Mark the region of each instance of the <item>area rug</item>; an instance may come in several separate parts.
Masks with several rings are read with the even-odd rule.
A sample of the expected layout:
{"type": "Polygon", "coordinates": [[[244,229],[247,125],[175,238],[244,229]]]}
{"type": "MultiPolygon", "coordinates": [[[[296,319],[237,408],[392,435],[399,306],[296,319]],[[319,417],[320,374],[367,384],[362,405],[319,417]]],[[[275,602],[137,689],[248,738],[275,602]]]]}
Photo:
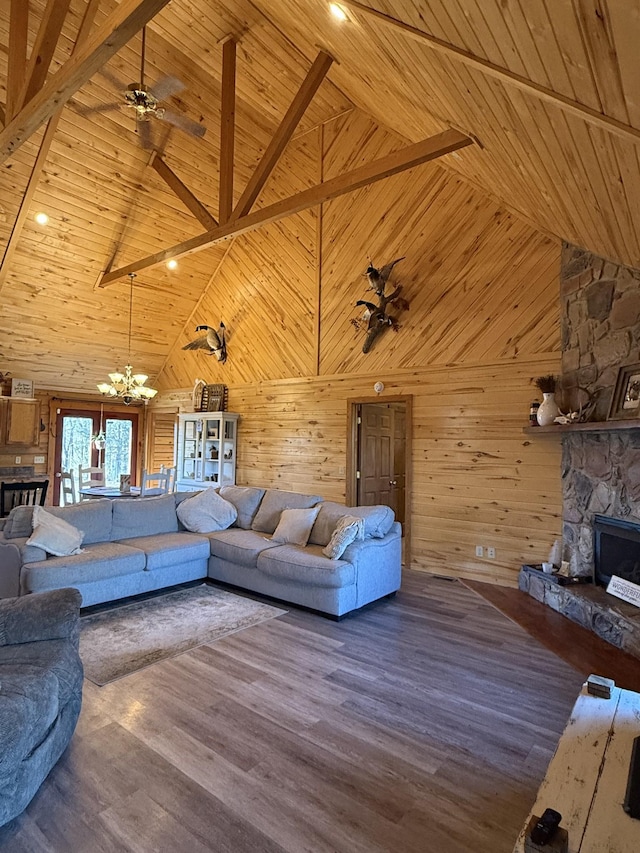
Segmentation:
{"type": "Polygon", "coordinates": [[[287,611],[204,584],[154,597],[81,618],[80,653],[88,679],[101,686],[155,663],[283,614],[287,611]]]}

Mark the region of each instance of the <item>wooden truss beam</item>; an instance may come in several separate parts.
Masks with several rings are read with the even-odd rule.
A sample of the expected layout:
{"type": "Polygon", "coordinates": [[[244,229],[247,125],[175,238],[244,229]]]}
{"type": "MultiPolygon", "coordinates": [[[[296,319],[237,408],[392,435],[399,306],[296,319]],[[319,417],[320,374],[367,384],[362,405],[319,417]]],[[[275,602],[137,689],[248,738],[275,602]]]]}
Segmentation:
{"type": "Polygon", "coordinates": [[[220,160],[219,213],[219,219],[222,224],[228,221],[232,213],[233,203],[235,124],[236,51],[236,41],[229,38],[223,45],[222,76],[221,105],[220,160]]]}
{"type": "Polygon", "coordinates": [[[219,226],[217,220],[211,215],[207,209],[178,177],[166,163],[158,153],[154,152],[150,164],[158,174],[206,230],[209,231],[219,226]]]}
{"type": "Polygon", "coordinates": [[[9,157],[80,88],[137,32],[167,4],[170,0],[122,0],[99,28],[89,42],[76,52],[64,64],[44,85],[10,122],[0,134],[0,165],[9,157]]]}
{"type": "Polygon", "coordinates": [[[257,229],[263,226],[308,209],[380,180],[457,150],[474,143],[472,139],[455,130],[449,130],[412,145],[344,174],[312,187],[295,195],[233,221],[221,225],[217,228],[116,270],[103,274],[99,287],[104,287],[128,275],[161,264],[172,258],[178,258],[202,251],[212,245],[257,229]]]}
{"type": "Polygon", "coordinates": [[[29,5],[22,0],[11,0],[8,57],[6,109],[5,122],[10,121],[19,110],[19,97],[26,79],[27,48],[29,5]]]}
{"type": "Polygon", "coordinates": [[[16,105],[16,111],[20,110],[42,87],[48,73],[49,68],[71,0],[48,0],[29,59],[22,87],[20,91],[16,105]]]}
{"type": "Polygon", "coordinates": [[[564,111],[600,128],[623,138],[640,141],[640,130],[599,112],[562,94],[482,58],[376,9],[372,8],[357,0],[341,0],[346,6],[384,23],[440,53],[482,73],[527,93],[546,103],[553,104],[564,111]]]}
{"type": "Polygon", "coordinates": [[[287,144],[290,140],[303,115],[333,62],[333,58],[327,52],[320,51],[279,126],[232,213],[230,221],[235,221],[248,214],[250,210],[272,172],[287,144]]]}
{"type": "MultiPolygon", "coordinates": [[[[4,284],[35,194],[63,110],[59,109],[51,118],[48,123],[21,202],[4,254],[0,263],[0,292],[4,284]]],[[[74,53],[87,40],[100,4],[100,0],[88,0],[83,19],[79,29],[74,48],[74,53]]]]}

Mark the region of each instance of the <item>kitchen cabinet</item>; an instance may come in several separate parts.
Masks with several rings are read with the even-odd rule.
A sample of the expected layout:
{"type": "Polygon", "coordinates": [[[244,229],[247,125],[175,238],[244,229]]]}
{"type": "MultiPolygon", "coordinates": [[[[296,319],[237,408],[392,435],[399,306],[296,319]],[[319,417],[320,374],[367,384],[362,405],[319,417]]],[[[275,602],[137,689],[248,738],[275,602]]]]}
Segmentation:
{"type": "Polygon", "coordinates": [[[15,448],[19,447],[24,448],[37,447],[40,435],[40,405],[38,400],[23,398],[0,397],[0,447],[15,448]]]}

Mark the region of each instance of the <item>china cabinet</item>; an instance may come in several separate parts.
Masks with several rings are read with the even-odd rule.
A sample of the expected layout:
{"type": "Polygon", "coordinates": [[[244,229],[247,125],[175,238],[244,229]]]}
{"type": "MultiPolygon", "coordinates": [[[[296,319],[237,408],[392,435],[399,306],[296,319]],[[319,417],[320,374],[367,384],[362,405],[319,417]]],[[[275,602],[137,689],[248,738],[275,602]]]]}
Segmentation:
{"type": "Polygon", "coordinates": [[[238,414],[226,412],[200,412],[179,414],[178,450],[177,455],[177,491],[197,490],[211,486],[235,485],[238,414]]]}

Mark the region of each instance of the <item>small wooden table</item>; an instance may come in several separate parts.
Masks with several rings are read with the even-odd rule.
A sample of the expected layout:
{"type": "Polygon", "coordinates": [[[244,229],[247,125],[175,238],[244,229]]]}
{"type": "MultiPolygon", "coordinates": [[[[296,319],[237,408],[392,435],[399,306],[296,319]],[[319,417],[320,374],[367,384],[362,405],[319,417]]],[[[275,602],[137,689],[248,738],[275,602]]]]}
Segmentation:
{"type": "Polygon", "coordinates": [[[92,487],[90,488],[80,489],[80,495],[89,498],[107,498],[111,499],[120,498],[135,498],[140,496],[140,487],[131,487],[130,493],[122,493],[118,487],[92,487]]]}
{"type": "Polygon", "coordinates": [[[609,700],[589,695],[584,684],[540,788],[533,808],[514,847],[514,853],[523,853],[525,830],[532,815],[540,816],[548,806],[562,813],[561,826],[568,830],[568,853],[638,853],[640,849],[640,820],[630,818],[623,809],[633,742],[640,733],[640,694],[615,687],[609,700]]]}

